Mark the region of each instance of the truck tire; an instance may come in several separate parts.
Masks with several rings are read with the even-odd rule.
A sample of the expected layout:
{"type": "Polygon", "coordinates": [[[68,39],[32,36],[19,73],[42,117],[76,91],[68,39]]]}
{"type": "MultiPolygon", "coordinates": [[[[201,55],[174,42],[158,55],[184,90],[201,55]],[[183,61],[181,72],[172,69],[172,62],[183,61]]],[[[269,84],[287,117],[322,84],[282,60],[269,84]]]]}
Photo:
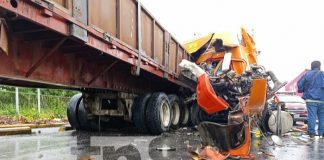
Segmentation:
{"type": "Polygon", "coordinates": [[[183,111],[181,110],[182,108],[180,105],[180,101],[177,95],[168,95],[169,100],[172,114],[171,120],[171,124],[170,128],[175,130],[179,128],[181,123],[180,118],[183,111]]]}
{"type": "Polygon", "coordinates": [[[91,122],[88,117],[88,112],[85,108],[83,101],[83,99],[82,99],[79,105],[78,114],[79,126],[77,129],[78,130],[90,131],[92,130],[91,123],[91,122]]]}
{"type": "Polygon", "coordinates": [[[146,115],[146,120],[148,128],[150,132],[151,133],[156,135],[164,132],[168,132],[170,127],[171,123],[172,114],[169,101],[167,96],[165,93],[157,92],[158,93],[153,93],[149,100],[147,104],[146,115]]]}
{"type": "Polygon", "coordinates": [[[205,120],[204,118],[205,116],[203,110],[200,109],[198,104],[195,102],[194,102],[191,107],[190,110],[190,120],[192,125],[195,126],[199,124],[201,122],[205,120]]]}
{"type": "Polygon", "coordinates": [[[186,126],[189,124],[190,114],[189,110],[187,105],[182,102],[179,102],[182,104],[180,108],[181,110],[180,121],[180,125],[181,127],[186,126]]]}
{"type": "Polygon", "coordinates": [[[137,131],[143,133],[147,133],[148,131],[146,123],[146,109],[147,103],[151,95],[152,94],[145,94],[140,96],[139,96],[135,98],[134,103],[132,108],[132,112],[133,116],[132,117],[132,121],[133,121],[137,131]]]}
{"type": "Polygon", "coordinates": [[[198,115],[198,111],[199,109],[197,103],[193,103],[190,108],[190,121],[193,127],[199,124],[198,115]]]}
{"type": "Polygon", "coordinates": [[[70,124],[73,129],[76,129],[79,125],[77,117],[77,113],[79,105],[81,100],[82,94],[80,93],[81,94],[77,94],[72,97],[68,103],[67,112],[67,114],[68,120],[70,124]]]}

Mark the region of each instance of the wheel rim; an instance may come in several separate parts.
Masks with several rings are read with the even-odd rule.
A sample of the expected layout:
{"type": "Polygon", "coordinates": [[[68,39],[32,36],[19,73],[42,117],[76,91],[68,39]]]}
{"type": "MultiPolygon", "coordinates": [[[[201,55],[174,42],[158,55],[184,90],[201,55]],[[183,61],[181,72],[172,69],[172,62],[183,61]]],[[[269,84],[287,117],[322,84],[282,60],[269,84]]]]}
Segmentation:
{"type": "Polygon", "coordinates": [[[189,111],[187,107],[183,107],[183,112],[184,116],[182,122],[183,125],[187,124],[187,123],[189,119],[189,111]]]}
{"type": "Polygon", "coordinates": [[[172,123],[173,125],[177,125],[179,123],[180,115],[180,111],[179,104],[175,103],[174,103],[172,107],[173,114],[172,123]]]}
{"type": "Polygon", "coordinates": [[[170,123],[170,108],[168,104],[167,105],[167,101],[164,100],[161,104],[160,115],[161,123],[164,127],[168,127],[170,123]]]}

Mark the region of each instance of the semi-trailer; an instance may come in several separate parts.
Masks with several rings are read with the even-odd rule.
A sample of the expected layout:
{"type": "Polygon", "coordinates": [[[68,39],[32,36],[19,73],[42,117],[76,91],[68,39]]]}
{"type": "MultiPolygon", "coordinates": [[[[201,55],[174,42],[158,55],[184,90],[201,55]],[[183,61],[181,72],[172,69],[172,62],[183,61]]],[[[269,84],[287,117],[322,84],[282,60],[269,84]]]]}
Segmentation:
{"type": "Polygon", "coordinates": [[[190,60],[190,56],[180,43],[136,0],[97,0],[93,1],[81,0],[5,0],[0,2],[1,33],[0,38],[1,43],[0,64],[0,84],[30,87],[56,88],[77,90],[82,93],[73,96],[68,104],[67,113],[70,124],[78,130],[99,130],[106,122],[118,120],[132,122],[141,131],[156,134],[169,131],[170,128],[176,128],[189,122],[189,104],[185,102],[195,90],[195,83],[190,76],[183,76],[178,65],[182,59],[190,60]]]}

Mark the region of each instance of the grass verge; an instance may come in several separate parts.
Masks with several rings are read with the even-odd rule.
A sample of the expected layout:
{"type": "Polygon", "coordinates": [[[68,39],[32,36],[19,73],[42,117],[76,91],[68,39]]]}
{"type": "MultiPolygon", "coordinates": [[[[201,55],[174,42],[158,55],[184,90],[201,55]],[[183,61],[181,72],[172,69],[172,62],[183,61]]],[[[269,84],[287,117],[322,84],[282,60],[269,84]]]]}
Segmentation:
{"type": "Polygon", "coordinates": [[[29,107],[23,106],[19,108],[19,110],[20,114],[18,115],[16,114],[16,110],[14,105],[6,105],[4,106],[0,106],[0,116],[6,116],[15,119],[15,120],[27,123],[29,122],[45,120],[49,120],[57,118],[62,119],[62,118],[66,118],[66,105],[59,106],[55,106],[50,108],[41,108],[41,112],[39,114],[36,107],[29,107]]]}

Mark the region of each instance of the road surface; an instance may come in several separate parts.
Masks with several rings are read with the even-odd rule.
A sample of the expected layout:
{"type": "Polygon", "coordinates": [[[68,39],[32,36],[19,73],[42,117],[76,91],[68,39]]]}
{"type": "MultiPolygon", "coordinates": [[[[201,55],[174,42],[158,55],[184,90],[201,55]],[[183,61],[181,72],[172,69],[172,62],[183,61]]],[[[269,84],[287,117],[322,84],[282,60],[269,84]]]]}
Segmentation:
{"type": "MultiPolygon", "coordinates": [[[[200,140],[197,132],[192,132],[188,129],[182,129],[173,133],[164,134],[160,136],[156,136],[142,135],[134,133],[129,133],[129,131],[111,131],[103,133],[95,133],[72,131],[59,132],[57,128],[49,128],[45,129],[35,129],[31,135],[24,135],[0,137],[0,159],[31,160],[39,159],[50,160],[74,160],[78,159],[85,160],[136,160],[138,159],[147,160],[151,159],[158,160],[168,159],[173,160],[183,159],[184,160],[191,159],[191,156],[187,150],[198,148],[200,144],[200,140]],[[156,149],[169,147],[172,150],[166,151],[161,151],[156,149]]],[[[303,160],[307,159],[316,160],[324,159],[324,139],[316,137],[314,141],[307,145],[298,143],[295,139],[301,136],[295,137],[291,135],[287,135],[283,137],[284,146],[271,146],[266,142],[265,138],[254,138],[252,146],[252,150],[258,159],[303,160]]]]}

